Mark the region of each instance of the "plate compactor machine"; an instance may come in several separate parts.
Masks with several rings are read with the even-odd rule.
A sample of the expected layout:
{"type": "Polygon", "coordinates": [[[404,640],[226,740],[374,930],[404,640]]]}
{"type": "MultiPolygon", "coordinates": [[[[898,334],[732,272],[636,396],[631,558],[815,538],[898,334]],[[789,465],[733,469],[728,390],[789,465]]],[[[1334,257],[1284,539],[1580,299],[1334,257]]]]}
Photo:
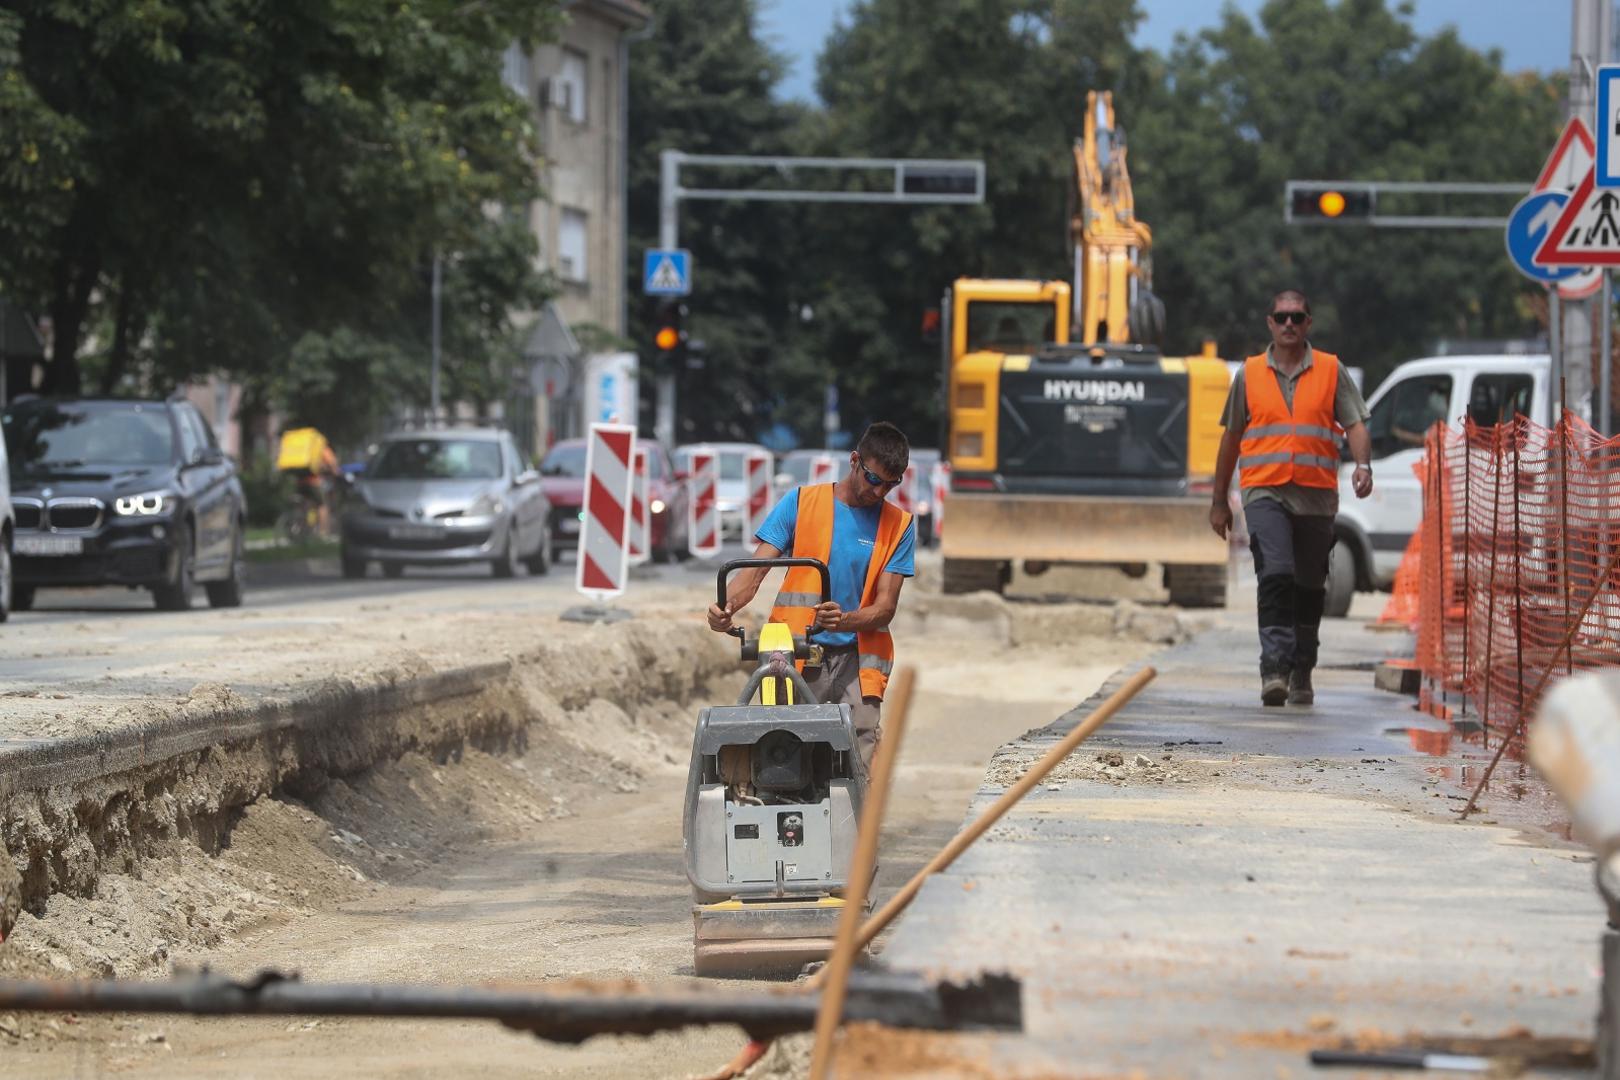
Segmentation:
{"type": "MultiPolygon", "coordinates": [[[[792,977],[806,964],[827,957],[844,904],[842,896],[853,852],[866,781],[848,705],[817,703],[794,662],[820,663],[820,647],[810,642],[814,624],[798,635],[787,624],[770,622],[752,640],[741,627],[729,632],[740,639],[742,662],[757,665],[735,705],[707,707],[698,715],[685,798],[683,833],[686,869],[694,894],[694,969],[699,976],[792,977]]],[[[831,598],[827,566],[814,558],[734,559],[717,573],[717,603],[725,605],[729,575],[738,569],[800,566],[818,570],[823,603],[831,598]]]]}

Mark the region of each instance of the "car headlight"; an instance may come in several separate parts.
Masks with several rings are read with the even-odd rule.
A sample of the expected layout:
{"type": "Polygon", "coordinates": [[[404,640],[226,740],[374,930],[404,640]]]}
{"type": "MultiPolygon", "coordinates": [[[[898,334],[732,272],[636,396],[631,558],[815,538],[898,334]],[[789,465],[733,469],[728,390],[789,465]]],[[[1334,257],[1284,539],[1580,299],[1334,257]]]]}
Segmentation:
{"type": "Polygon", "coordinates": [[[663,513],[666,509],[666,505],[664,501],[660,499],[653,499],[650,504],[651,512],[655,514],[663,513]]]}
{"type": "Polygon", "coordinates": [[[114,507],[117,514],[123,516],[157,516],[165,513],[173,507],[175,497],[171,493],[157,491],[128,496],[121,496],[115,499],[114,507]]]}
{"type": "Polygon", "coordinates": [[[917,514],[920,516],[927,516],[929,513],[929,504],[925,501],[920,501],[917,506],[917,514]]]}
{"type": "Polygon", "coordinates": [[[487,493],[478,497],[467,509],[466,516],[480,517],[498,515],[503,511],[504,505],[501,499],[497,496],[487,493]]]}

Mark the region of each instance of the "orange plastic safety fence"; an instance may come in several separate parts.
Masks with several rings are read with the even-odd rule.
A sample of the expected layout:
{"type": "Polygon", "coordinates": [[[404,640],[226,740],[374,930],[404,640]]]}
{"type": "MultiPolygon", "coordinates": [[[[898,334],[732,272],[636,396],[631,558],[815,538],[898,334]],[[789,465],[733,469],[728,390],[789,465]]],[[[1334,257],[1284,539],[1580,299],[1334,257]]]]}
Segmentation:
{"type": "Polygon", "coordinates": [[[1393,581],[1391,597],[1375,621],[1380,624],[1401,624],[1415,627],[1419,613],[1419,589],[1423,531],[1419,529],[1413,533],[1404,552],[1393,581]]]}
{"type": "Polygon", "coordinates": [[[1620,572],[1610,574],[1620,542],[1620,438],[1606,440],[1570,413],[1553,429],[1523,419],[1486,428],[1468,422],[1460,431],[1437,426],[1427,436],[1420,566],[1417,661],[1432,688],[1462,694],[1489,730],[1501,736],[1513,735],[1538,704],[1530,697],[1550,668],[1553,678],[1584,668],[1620,666],[1620,572]]]}

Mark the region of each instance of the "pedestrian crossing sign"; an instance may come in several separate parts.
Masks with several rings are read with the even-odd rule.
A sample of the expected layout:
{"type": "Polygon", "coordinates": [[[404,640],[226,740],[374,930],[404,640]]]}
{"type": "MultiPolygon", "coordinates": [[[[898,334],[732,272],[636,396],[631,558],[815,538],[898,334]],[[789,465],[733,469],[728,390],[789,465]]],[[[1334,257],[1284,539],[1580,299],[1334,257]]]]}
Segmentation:
{"type": "Polygon", "coordinates": [[[1551,228],[1533,258],[1534,263],[1543,266],[1575,265],[1580,266],[1620,266],[1620,191],[1595,185],[1593,170],[1588,170],[1580,184],[1571,195],[1561,215],[1551,228]]]}
{"type": "Polygon", "coordinates": [[[691,293],[691,273],[692,263],[690,252],[685,249],[649,249],[645,252],[644,265],[644,294],[652,296],[685,296],[691,293]]]}

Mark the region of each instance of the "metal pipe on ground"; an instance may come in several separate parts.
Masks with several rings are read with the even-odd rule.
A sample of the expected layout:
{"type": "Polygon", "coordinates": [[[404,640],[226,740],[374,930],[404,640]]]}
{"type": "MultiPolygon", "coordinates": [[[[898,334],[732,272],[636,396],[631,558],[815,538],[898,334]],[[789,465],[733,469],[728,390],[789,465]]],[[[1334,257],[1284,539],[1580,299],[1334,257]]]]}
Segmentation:
{"type": "Polygon", "coordinates": [[[809,1075],[811,1080],[825,1080],[833,1045],[833,1038],[843,1016],[843,1004],[850,974],[858,953],[860,923],[877,858],[879,838],[896,763],[902,744],[915,682],[915,671],[908,665],[897,672],[894,698],[874,763],[872,782],[866,794],[837,932],[827,964],[823,969],[824,977],[809,1075]]]}
{"type": "MultiPolygon", "coordinates": [[[[226,1015],[324,1015],[453,1019],[490,1019],[550,1041],[574,1044],[604,1033],[645,1035],[697,1025],[736,1024],[760,1040],[813,1029],[820,1004],[818,996],[801,994],[717,993],[709,986],[651,991],[637,986],[576,980],[553,987],[309,984],[270,971],[242,983],[213,973],[167,980],[0,980],[0,1010],[226,1015]]],[[[1019,1031],[1022,1026],[1019,982],[995,975],[962,986],[934,982],[917,975],[860,971],[851,981],[842,1007],[848,1019],[925,1029],[986,1028],[1019,1031]]]]}

